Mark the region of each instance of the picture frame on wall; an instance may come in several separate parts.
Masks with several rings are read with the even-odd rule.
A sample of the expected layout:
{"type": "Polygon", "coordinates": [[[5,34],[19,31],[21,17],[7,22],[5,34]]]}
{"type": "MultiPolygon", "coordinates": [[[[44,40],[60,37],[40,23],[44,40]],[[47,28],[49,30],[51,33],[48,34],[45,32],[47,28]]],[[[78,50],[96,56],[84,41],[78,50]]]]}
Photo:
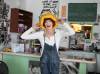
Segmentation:
{"type": "Polygon", "coordinates": [[[61,18],[67,18],[67,13],[66,15],[67,11],[66,13],[67,9],[67,6],[66,5],[62,5],[61,10],[61,18]]]}
{"type": "Polygon", "coordinates": [[[90,26],[82,26],[82,30],[84,34],[84,38],[87,39],[92,39],[92,25],[90,26]]]}
{"type": "Polygon", "coordinates": [[[67,19],[65,20],[68,21],[68,4],[63,4],[59,5],[59,18],[63,19],[67,19]]]}

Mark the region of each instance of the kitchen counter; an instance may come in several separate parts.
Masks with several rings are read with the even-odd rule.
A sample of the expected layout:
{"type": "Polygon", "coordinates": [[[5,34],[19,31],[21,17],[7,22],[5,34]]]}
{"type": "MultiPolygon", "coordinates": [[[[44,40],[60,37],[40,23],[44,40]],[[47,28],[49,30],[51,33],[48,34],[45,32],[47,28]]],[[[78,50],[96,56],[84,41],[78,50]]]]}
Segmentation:
{"type": "MultiPolygon", "coordinates": [[[[87,57],[89,58],[81,56],[80,55],[76,56],[74,56],[76,52],[75,51],[72,55],[71,53],[73,53],[68,51],[67,53],[67,50],[65,54],[65,52],[59,52],[61,53],[60,56],[60,60],[63,61],[67,62],[68,61],[73,62],[84,63],[88,63],[92,64],[96,63],[96,60],[94,56],[92,57],[87,57]],[[74,55],[73,56],[73,54],[74,54],[74,55]]],[[[19,56],[27,57],[36,58],[40,58],[41,55],[40,54],[30,53],[32,54],[28,53],[21,53],[7,52],[0,52],[1,54],[6,55],[19,56]]],[[[77,51],[77,53],[78,53],[78,52],[77,51]]]]}
{"type": "Polygon", "coordinates": [[[83,63],[88,63],[92,64],[96,63],[96,54],[94,53],[82,51],[64,51],[66,52],[61,52],[60,55],[61,60],[64,61],[69,61],[83,63]]]}
{"type": "Polygon", "coordinates": [[[11,55],[21,56],[26,57],[35,57],[40,58],[40,54],[38,54],[32,53],[34,54],[26,53],[21,53],[17,52],[19,53],[11,52],[0,52],[0,54],[11,55]]]}
{"type": "MultiPolygon", "coordinates": [[[[28,72],[29,67],[29,61],[33,60],[34,61],[39,61],[40,59],[40,54],[36,54],[32,53],[34,54],[26,53],[21,53],[7,52],[0,52],[1,55],[3,55],[3,59],[2,60],[6,63],[7,63],[8,66],[10,71],[10,74],[23,74],[21,73],[26,74],[30,74],[28,73],[29,71],[28,72]],[[20,65],[20,69],[19,67],[20,65]]],[[[75,55],[72,55],[71,52],[73,51],[69,52],[68,50],[68,52],[66,51],[64,55],[65,55],[65,57],[62,57],[62,53],[64,52],[60,52],[60,60],[61,58],[62,62],[66,62],[67,65],[67,62],[72,63],[72,62],[76,62],[80,63],[79,70],[79,74],[86,74],[86,63],[94,64],[95,62],[95,60],[90,61],[84,60],[83,59],[85,58],[80,59],[82,58],[71,58],[75,55]],[[69,55],[72,57],[66,57],[66,56],[70,56],[69,55]],[[71,54],[69,54],[67,53],[69,53],[71,54]]]]}

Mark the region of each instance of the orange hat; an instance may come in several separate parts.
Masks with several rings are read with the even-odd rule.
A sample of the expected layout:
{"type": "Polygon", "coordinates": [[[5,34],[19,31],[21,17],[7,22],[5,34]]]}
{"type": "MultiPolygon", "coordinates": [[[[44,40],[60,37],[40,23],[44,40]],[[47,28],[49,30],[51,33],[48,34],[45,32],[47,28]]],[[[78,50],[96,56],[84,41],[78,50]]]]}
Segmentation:
{"type": "Polygon", "coordinates": [[[48,18],[52,19],[55,23],[53,27],[54,28],[56,28],[58,25],[57,19],[55,15],[52,13],[48,11],[43,12],[40,16],[39,22],[40,26],[40,28],[45,29],[45,28],[43,24],[44,23],[44,19],[48,18]]]}

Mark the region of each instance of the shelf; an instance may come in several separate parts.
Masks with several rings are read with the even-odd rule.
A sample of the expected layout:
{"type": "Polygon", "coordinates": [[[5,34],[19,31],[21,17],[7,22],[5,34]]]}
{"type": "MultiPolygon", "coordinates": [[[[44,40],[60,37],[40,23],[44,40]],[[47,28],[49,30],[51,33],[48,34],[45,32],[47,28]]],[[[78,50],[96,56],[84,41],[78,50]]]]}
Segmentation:
{"type": "Polygon", "coordinates": [[[40,46],[42,44],[33,44],[36,45],[40,46]]]}
{"type": "Polygon", "coordinates": [[[19,27],[18,24],[22,24],[27,26],[29,29],[32,25],[32,21],[33,15],[31,12],[24,10],[23,10],[16,8],[12,8],[11,11],[11,18],[10,23],[11,21],[10,27],[10,29],[11,27],[10,32],[18,32],[16,33],[20,32],[18,30],[19,27]]]}

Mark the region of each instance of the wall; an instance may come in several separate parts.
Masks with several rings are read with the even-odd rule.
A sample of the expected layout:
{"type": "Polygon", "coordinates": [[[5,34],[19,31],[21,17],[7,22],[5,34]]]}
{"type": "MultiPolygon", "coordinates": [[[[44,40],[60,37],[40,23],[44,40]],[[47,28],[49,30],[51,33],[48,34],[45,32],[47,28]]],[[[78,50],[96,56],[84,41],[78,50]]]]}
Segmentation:
{"type": "MultiPolygon", "coordinates": [[[[20,8],[26,10],[33,12],[33,19],[34,21],[33,20],[34,23],[38,22],[39,19],[38,18],[43,7],[42,2],[41,4],[42,0],[5,0],[6,3],[10,5],[11,8],[14,7],[20,8]]],[[[61,9],[61,5],[67,5],[67,3],[98,3],[98,9],[96,10],[98,10],[97,13],[98,14],[100,14],[100,7],[99,9],[100,5],[100,0],[59,0],[60,4],[59,5],[59,9],[61,9]]]]}
{"type": "MultiPolygon", "coordinates": [[[[4,0],[6,3],[10,5],[11,9],[13,7],[21,8],[22,9],[28,10],[28,11],[35,12],[34,14],[35,16],[38,15],[38,17],[42,7],[43,8],[42,3],[41,2],[42,0],[4,0]],[[36,13],[36,11],[38,12],[36,13]],[[35,14],[37,14],[35,15],[35,14]]],[[[60,4],[67,4],[67,3],[99,3],[98,5],[98,12],[97,13],[100,14],[100,8],[99,7],[100,6],[100,0],[59,0],[60,1],[60,4]]],[[[36,19],[37,19],[37,16],[36,19]]],[[[35,18],[35,17],[34,17],[35,18]]]]}
{"type": "Polygon", "coordinates": [[[16,7],[19,8],[20,4],[19,0],[4,0],[4,2],[6,2],[9,6],[10,4],[11,9],[12,8],[16,7]]]}
{"type": "Polygon", "coordinates": [[[19,0],[20,5],[19,8],[25,10],[26,8],[26,0],[19,0]]]}
{"type": "MultiPolygon", "coordinates": [[[[19,8],[20,7],[20,3],[19,0],[4,0],[4,2],[10,6],[10,8],[19,8]]],[[[10,18],[11,9],[10,9],[8,15],[9,20],[10,18]]]]}
{"type": "Polygon", "coordinates": [[[33,12],[33,24],[36,24],[38,22],[40,14],[42,10],[43,6],[41,1],[43,0],[25,0],[26,2],[26,6],[25,10],[27,10],[33,12]]]}
{"type": "Polygon", "coordinates": [[[68,3],[91,3],[98,2],[100,0],[67,0],[68,3]]]}

